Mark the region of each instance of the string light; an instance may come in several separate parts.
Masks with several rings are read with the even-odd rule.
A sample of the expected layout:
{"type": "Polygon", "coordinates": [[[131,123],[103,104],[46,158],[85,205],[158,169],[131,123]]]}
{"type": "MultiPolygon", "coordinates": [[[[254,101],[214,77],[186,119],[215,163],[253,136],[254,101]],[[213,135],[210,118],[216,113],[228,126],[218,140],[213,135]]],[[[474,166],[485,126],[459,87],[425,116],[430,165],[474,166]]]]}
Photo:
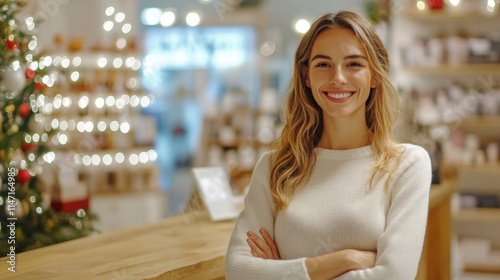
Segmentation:
{"type": "Polygon", "coordinates": [[[123,65],[123,60],[120,58],[115,58],[113,61],[113,66],[118,69],[119,68],[123,65]]]}
{"type": "Polygon", "coordinates": [[[78,102],[78,106],[82,109],[86,108],[88,106],[89,102],[89,98],[86,96],[82,96],[78,102]]]}
{"type": "Polygon", "coordinates": [[[160,19],[160,23],[163,27],[167,27],[171,26],[175,23],[176,17],[175,12],[171,9],[166,9],[162,14],[160,19]]]}
{"type": "Polygon", "coordinates": [[[109,7],[107,7],[105,11],[105,14],[108,16],[114,15],[112,14],[115,12],[115,8],[111,6],[109,7]]]}
{"type": "Polygon", "coordinates": [[[120,124],[120,131],[125,134],[129,132],[130,130],[130,126],[128,122],[122,122],[124,123],[120,124]]]}
{"type": "Polygon", "coordinates": [[[84,155],[82,158],[82,163],[86,166],[90,166],[91,162],[91,157],[88,155],[84,155]]]}
{"type": "Polygon", "coordinates": [[[61,66],[64,68],[68,68],[70,64],[70,61],[67,57],[63,57],[61,61],[61,66]]]}
{"type": "Polygon", "coordinates": [[[69,108],[70,107],[72,103],[72,99],[68,97],[64,97],[62,100],[62,105],[67,108],[69,108]]]}
{"type": "Polygon", "coordinates": [[[98,156],[100,155],[95,154],[93,156],[92,154],[91,160],[93,165],[98,166],[101,161],[100,157],[98,156]]]}
{"type": "Polygon", "coordinates": [[[52,65],[52,58],[50,56],[46,56],[44,59],[44,63],[47,67],[52,65]]]}
{"type": "Polygon", "coordinates": [[[110,124],[110,129],[114,132],[116,132],[119,128],[120,125],[119,124],[117,121],[112,121],[110,124]]]}
{"type": "Polygon", "coordinates": [[[147,152],[141,152],[139,155],[139,160],[141,163],[145,163],[148,162],[148,158],[149,160],[147,152]]]}
{"type": "Polygon", "coordinates": [[[115,161],[119,163],[123,163],[125,158],[123,154],[123,153],[120,152],[116,154],[115,157],[115,161]]]}
{"type": "Polygon", "coordinates": [[[58,119],[53,119],[51,123],[51,125],[53,129],[57,129],[58,125],[59,127],[59,123],[58,119]]]}
{"type": "Polygon", "coordinates": [[[37,41],[33,40],[29,42],[28,44],[28,48],[31,52],[32,51],[37,47],[37,41]]]}
{"type": "Polygon", "coordinates": [[[85,124],[85,131],[90,133],[91,132],[93,131],[94,126],[93,122],[89,121],[88,120],[85,124]]]}
{"type": "MultiPolygon", "coordinates": [[[[121,164],[125,163],[126,156],[121,152],[119,152],[113,155],[111,154],[106,154],[102,155],[96,154],[83,154],[85,155],[78,154],[74,156],[74,163],[78,164],[82,164],[86,166],[94,165],[95,166],[103,165],[110,166],[113,162],[113,157],[116,164],[121,164]]],[[[155,161],[157,157],[156,151],[152,150],[147,151],[143,151],[139,153],[133,153],[129,154],[128,158],[128,162],[132,165],[144,164],[155,161]]]]}
{"type": "Polygon", "coordinates": [[[68,141],[68,137],[64,134],[60,134],[58,138],[59,143],[62,145],[66,145],[68,141]]]}
{"type": "Polygon", "coordinates": [[[141,20],[144,25],[156,25],[161,22],[160,21],[162,12],[161,9],[157,8],[146,8],[148,9],[144,9],[141,14],[141,20]]]}
{"type": "Polygon", "coordinates": [[[186,21],[187,25],[188,25],[192,27],[199,25],[201,21],[201,17],[199,13],[197,12],[189,12],[186,16],[186,21]]]}
{"type": "Polygon", "coordinates": [[[126,34],[130,32],[132,28],[131,24],[127,23],[123,25],[122,27],[122,31],[125,35],[126,34]]]}
{"type": "Polygon", "coordinates": [[[297,20],[294,26],[296,32],[300,34],[304,34],[308,31],[310,27],[310,22],[305,19],[301,19],[297,20]]]}
{"type": "Polygon", "coordinates": [[[123,22],[125,18],[125,14],[122,12],[120,12],[116,14],[115,16],[115,20],[118,24],[119,23],[123,22]]]}
{"type": "Polygon", "coordinates": [[[111,155],[107,154],[103,156],[102,160],[105,165],[110,165],[112,163],[112,159],[111,155]]]}
{"type": "Polygon", "coordinates": [[[115,98],[112,96],[108,96],[106,99],[106,105],[109,107],[113,106],[115,103],[115,98]]]}
{"type": "Polygon", "coordinates": [[[426,8],[426,5],[424,1],[420,0],[416,3],[418,9],[422,11],[423,10],[426,8]]]}
{"type": "Polygon", "coordinates": [[[136,95],[133,95],[130,99],[130,104],[133,108],[134,107],[138,106],[140,102],[140,98],[136,95]]]}
{"type": "Polygon", "coordinates": [[[96,107],[100,109],[101,108],[103,108],[105,102],[103,98],[102,97],[98,97],[95,101],[95,103],[96,107]]]}
{"type": "Polygon", "coordinates": [[[73,82],[74,82],[78,81],[79,77],[79,75],[80,75],[78,71],[73,71],[75,72],[72,72],[70,77],[73,82]]]}
{"type": "Polygon", "coordinates": [[[104,132],[105,131],[107,126],[105,121],[100,121],[97,126],[98,130],[102,132],[104,132]]]}
{"type": "Polygon", "coordinates": [[[135,165],[137,165],[139,162],[139,158],[137,154],[132,154],[129,156],[129,160],[130,164],[135,165]]]}
{"type": "Polygon", "coordinates": [[[112,30],[114,26],[114,23],[111,21],[106,21],[105,23],[104,21],[103,28],[104,30],[108,32],[112,30]]]}
{"type": "Polygon", "coordinates": [[[82,121],[78,122],[78,123],[76,127],[78,131],[83,133],[85,130],[85,123],[82,121]]]}
{"type": "Polygon", "coordinates": [[[131,68],[134,64],[136,59],[133,57],[128,57],[125,62],[126,67],[131,68]]]}
{"type": "Polygon", "coordinates": [[[123,38],[119,38],[116,43],[117,48],[119,49],[123,49],[125,48],[127,43],[125,39],[123,38]]]}
{"type": "Polygon", "coordinates": [[[487,8],[488,12],[493,13],[495,10],[496,3],[495,0],[488,0],[487,3],[487,8]]]}
{"type": "Polygon", "coordinates": [[[56,159],[56,157],[55,153],[51,151],[52,152],[49,152],[43,155],[42,157],[45,162],[50,164],[51,163],[56,159]]]}
{"type": "Polygon", "coordinates": [[[155,150],[150,150],[147,152],[149,157],[150,161],[155,161],[157,158],[157,154],[155,150]]]}
{"type": "Polygon", "coordinates": [[[76,67],[80,66],[82,61],[81,57],[77,56],[75,57],[74,57],[72,61],[74,66],[76,67]]]}
{"type": "Polygon", "coordinates": [[[59,126],[62,131],[66,131],[68,128],[68,122],[66,121],[61,121],[59,126]]]}
{"type": "Polygon", "coordinates": [[[107,59],[103,57],[101,57],[100,59],[99,57],[97,64],[98,62],[98,66],[101,68],[104,68],[107,64],[107,59]]]}

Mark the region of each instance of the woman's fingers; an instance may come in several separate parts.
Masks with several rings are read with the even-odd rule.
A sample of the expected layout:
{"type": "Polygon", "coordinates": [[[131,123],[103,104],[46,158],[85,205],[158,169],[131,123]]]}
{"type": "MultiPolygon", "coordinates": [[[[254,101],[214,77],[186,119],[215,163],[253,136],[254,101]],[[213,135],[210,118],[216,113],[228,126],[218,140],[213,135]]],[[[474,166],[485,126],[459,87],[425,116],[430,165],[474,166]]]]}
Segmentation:
{"type": "Polygon", "coordinates": [[[267,257],[265,253],[252,241],[253,240],[249,238],[248,237],[247,242],[250,247],[251,251],[251,253],[253,256],[265,259],[267,259],[267,257]]]}
{"type": "Polygon", "coordinates": [[[273,258],[273,254],[271,249],[266,242],[256,235],[251,232],[248,232],[247,234],[249,238],[256,246],[259,250],[258,250],[255,252],[259,254],[259,256],[266,259],[271,259],[273,258]],[[263,255],[264,256],[260,256],[262,253],[263,255]]]}
{"type": "Polygon", "coordinates": [[[270,235],[263,227],[262,229],[261,227],[260,232],[267,244],[270,248],[272,253],[272,258],[275,259],[280,259],[279,253],[277,249],[277,247],[270,235]]]}

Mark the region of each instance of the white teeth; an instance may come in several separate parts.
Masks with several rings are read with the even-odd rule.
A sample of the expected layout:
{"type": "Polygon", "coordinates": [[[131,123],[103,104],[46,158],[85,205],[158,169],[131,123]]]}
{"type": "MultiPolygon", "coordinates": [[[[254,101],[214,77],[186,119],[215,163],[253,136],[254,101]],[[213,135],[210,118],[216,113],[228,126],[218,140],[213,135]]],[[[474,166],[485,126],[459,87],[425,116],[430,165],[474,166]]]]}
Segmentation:
{"type": "Polygon", "coordinates": [[[345,98],[346,98],[352,95],[352,93],[346,93],[336,94],[328,93],[328,96],[336,99],[345,98]]]}

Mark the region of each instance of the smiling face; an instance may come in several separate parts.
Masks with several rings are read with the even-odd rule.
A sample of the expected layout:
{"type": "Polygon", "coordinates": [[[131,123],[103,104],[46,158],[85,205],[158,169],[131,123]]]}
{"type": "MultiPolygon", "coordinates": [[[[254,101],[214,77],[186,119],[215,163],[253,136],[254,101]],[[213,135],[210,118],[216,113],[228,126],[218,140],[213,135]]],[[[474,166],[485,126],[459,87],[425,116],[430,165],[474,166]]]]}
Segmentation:
{"type": "Polygon", "coordinates": [[[365,115],[365,105],[370,92],[370,88],[374,86],[371,72],[366,55],[361,43],[352,30],[339,27],[334,27],[324,31],[317,36],[313,45],[311,55],[308,61],[306,84],[311,90],[314,98],[318,105],[322,108],[325,125],[336,118],[343,118],[358,121],[364,121],[366,124],[365,115]]]}

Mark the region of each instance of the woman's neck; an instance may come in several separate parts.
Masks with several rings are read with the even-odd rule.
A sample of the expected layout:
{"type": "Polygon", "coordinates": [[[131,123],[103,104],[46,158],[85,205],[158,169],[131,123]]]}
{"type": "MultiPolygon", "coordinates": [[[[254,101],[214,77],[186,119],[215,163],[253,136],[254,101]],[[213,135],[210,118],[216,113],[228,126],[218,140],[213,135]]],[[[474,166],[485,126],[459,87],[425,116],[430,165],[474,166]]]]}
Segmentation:
{"type": "Polygon", "coordinates": [[[323,133],[317,146],[321,148],[335,150],[345,150],[358,148],[366,146],[370,144],[370,133],[365,120],[361,121],[354,121],[342,118],[324,118],[324,122],[323,133]]]}

